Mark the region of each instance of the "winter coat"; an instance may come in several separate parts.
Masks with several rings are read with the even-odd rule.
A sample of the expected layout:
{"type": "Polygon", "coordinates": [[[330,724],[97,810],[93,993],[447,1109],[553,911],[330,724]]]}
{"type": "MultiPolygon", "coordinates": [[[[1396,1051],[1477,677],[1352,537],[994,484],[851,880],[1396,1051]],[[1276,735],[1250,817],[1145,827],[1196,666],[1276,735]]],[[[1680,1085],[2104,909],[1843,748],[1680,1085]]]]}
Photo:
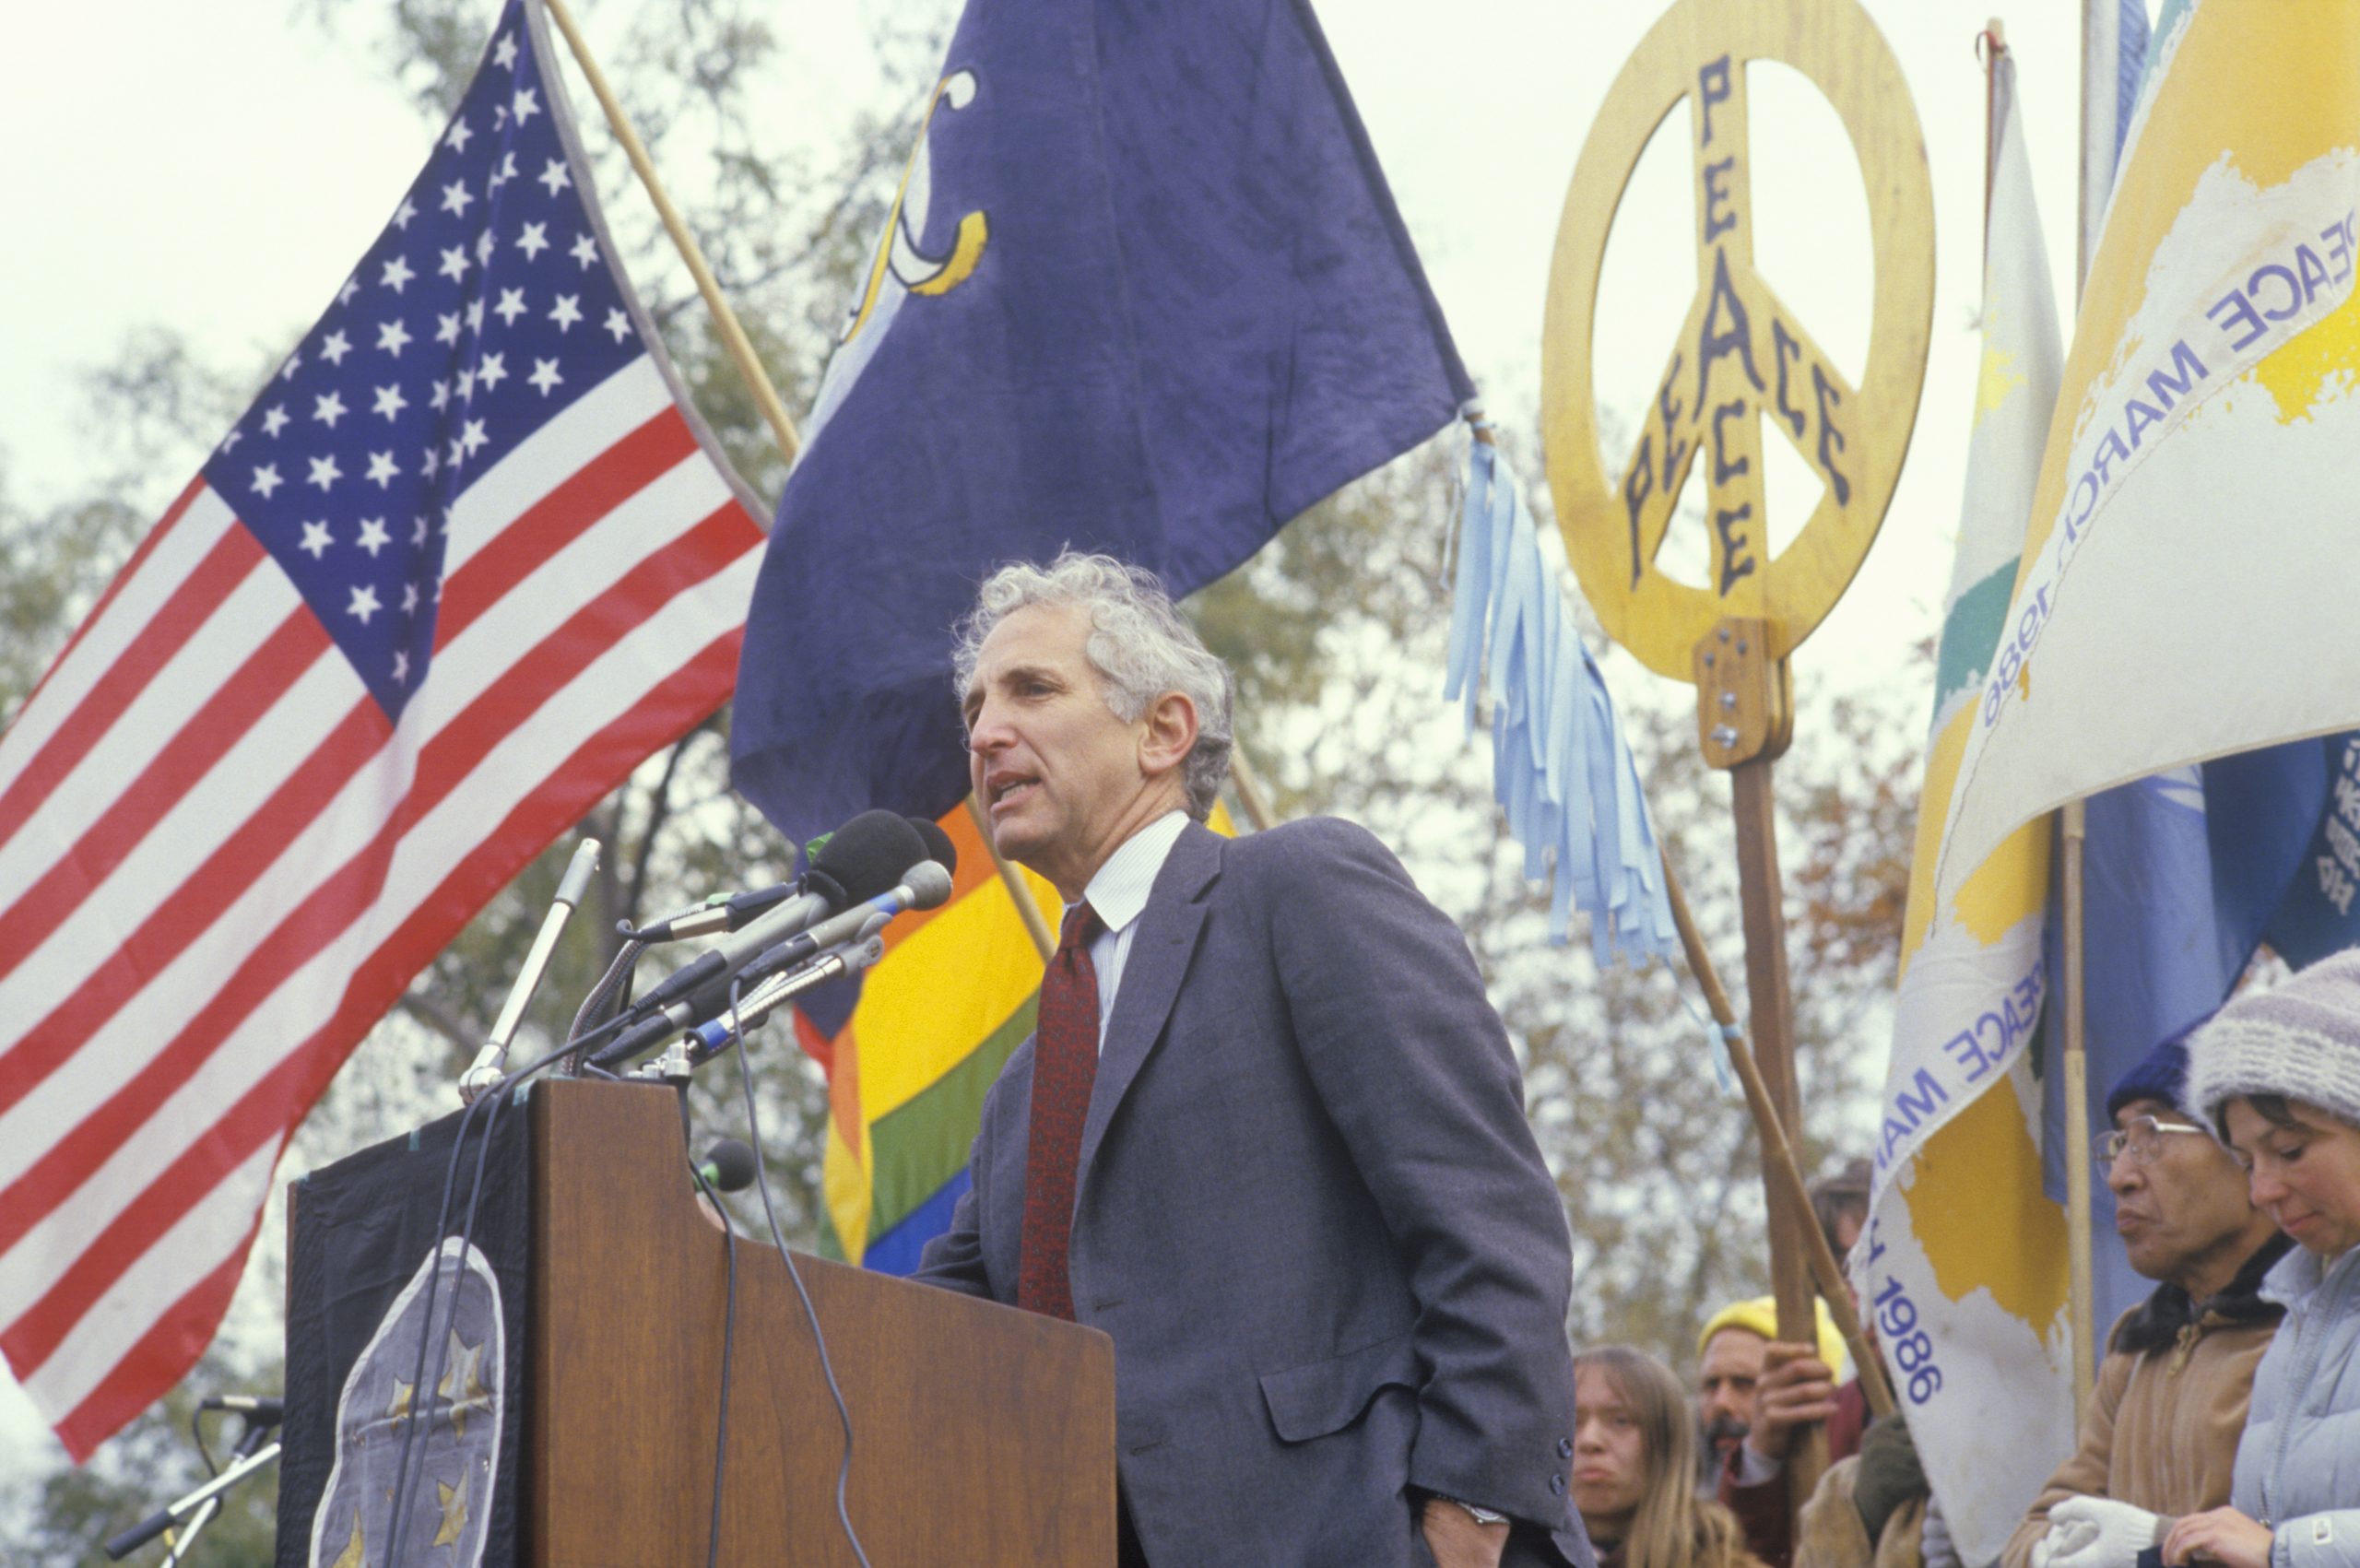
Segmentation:
{"type": "Polygon", "coordinates": [[[2272,1528],[2272,1568],[2360,1568],[2360,1247],[2326,1265],[2307,1251],[2293,1251],[2267,1276],[2261,1293],[2286,1307],[2277,1337],[2255,1373],[2250,1417],[2236,1455],[2232,1502],[2239,1511],[2272,1528]]]}
{"type": "Polygon", "coordinates": [[[1793,1568],[1922,1568],[1926,1502],[1921,1498],[1906,1502],[1887,1517],[1876,1541],[1871,1544],[1855,1497],[1860,1460],[1857,1455],[1834,1464],[1801,1511],[1793,1556],[1793,1568]]]}
{"type": "Polygon", "coordinates": [[[2256,1371],[2277,1328],[2283,1306],[2264,1297],[2261,1282],[2292,1244],[2283,1235],[2275,1235],[2246,1263],[2224,1291],[2199,1303],[2167,1282],[2118,1322],[2082,1422],[2077,1451],[2056,1470],[2003,1550],[2000,1568],[2027,1568],[2053,1506],[2075,1494],[2110,1498],[2172,1518],[2226,1504],[2256,1371]]]}

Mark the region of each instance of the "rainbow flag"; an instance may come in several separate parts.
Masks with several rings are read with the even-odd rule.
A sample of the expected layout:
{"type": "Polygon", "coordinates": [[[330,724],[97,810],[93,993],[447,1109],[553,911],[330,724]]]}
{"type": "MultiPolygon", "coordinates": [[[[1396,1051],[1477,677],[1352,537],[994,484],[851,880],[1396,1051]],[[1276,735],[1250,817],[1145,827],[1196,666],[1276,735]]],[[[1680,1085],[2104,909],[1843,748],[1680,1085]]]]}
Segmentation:
{"type": "MultiPolygon", "coordinates": [[[[823,1161],[824,1253],[883,1272],[904,1275],[915,1269],[924,1244],[947,1227],[955,1203],[969,1185],[967,1163],[985,1097],[1012,1050],[1032,1032],[1044,961],[963,802],[938,819],[959,855],[952,898],[936,910],[905,914],[885,929],[886,956],[854,984],[796,1010],[797,1043],[827,1072],[830,1107],[823,1161]]],[[[1054,925],[1061,900],[1047,881],[1019,868],[1030,894],[1054,925]]],[[[1227,836],[1233,829],[1225,809],[1217,806],[1210,826],[1227,836]]]]}

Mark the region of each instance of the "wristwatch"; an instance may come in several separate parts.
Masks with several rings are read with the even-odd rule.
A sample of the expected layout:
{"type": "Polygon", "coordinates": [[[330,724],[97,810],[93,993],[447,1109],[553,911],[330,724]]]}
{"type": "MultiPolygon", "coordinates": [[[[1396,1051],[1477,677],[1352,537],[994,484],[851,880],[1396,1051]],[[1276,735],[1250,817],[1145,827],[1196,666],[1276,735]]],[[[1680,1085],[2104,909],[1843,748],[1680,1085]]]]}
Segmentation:
{"type": "Polygon", "coordinates": [[[1503,1513],[1469,1503],[1459,1499],[1435,1494],[1438,1500],[1449,1503],[1463,1511],[1481,1525],[1498,1525],[1509,1523],[1509,1516],[1503,1513]]]}

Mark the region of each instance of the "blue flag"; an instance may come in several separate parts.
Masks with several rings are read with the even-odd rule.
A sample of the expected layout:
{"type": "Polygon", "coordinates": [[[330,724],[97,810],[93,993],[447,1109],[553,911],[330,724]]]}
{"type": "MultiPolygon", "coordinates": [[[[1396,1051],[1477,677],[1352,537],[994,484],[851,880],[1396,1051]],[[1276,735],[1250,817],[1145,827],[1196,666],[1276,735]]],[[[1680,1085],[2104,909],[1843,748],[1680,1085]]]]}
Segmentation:
{"type": "Polygon", "coordinates": [[[748,620],[734,718],[733,783],[796,843],[871,805],[932,816],[956,804],[968,787],[957,709],[950,685],[950,627],[992,567],[1074,548],[1105,551],[1156,572],[1177,596],[1241,564],[1294,514],[1441,430],[1472,391],[1340,77],[1304,0],[971,0],[952,41],[894,206],[835,350],[784,497],[748,620]]]}

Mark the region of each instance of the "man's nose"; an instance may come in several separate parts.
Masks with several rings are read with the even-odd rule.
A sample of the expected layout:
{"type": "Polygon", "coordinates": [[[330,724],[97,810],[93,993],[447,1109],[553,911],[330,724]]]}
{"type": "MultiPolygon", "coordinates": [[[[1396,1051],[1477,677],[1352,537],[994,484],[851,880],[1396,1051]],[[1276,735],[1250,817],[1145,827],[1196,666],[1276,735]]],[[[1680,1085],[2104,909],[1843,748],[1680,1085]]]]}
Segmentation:
{"type": "Polygon", "coordinates": [[[2104,1180],[2110,1190],[2118,1195],[2127,1193],[2143,1183],[2143,1174],[2140,1162],[2126,1151],[2104,1168],[2104,1180]]]}

